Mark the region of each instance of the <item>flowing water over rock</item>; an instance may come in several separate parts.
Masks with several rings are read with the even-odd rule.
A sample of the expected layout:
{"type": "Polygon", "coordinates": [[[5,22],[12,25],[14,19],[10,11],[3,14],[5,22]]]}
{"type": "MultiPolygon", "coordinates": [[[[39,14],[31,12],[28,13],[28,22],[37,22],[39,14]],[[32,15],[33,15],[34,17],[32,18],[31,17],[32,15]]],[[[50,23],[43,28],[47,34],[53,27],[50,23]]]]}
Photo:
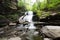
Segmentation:
{"type": "MultiPolygon", "coordinates": [[[[22,22],[16,26],[10,26],[10,27],[6,27],[6,28],[4,28],[4,32],[6,33],[4,34],[6,36],[8,37],[0,38],[0,40],[35,40],[33,39],[33,36],[37,36],[38,35],[38,31],[35,31],[36,30],[36,26],[35,27],[32,19],[34,15],[33,15],[33,12],[32,11],[25,12],[25,15],[19,18],[19,22],[22,22]],[[23,24],[24,22],[27,22],[27,24],[23,24]],[[7,30],[9,30],[7,31],[7,30]],[[5,34],[6,34],[6,35],[5,34]]],[[[2,32],[1,32],[2,33],[2,32]]]]}
{"type": "MultiPolygon", "coordinates": [[[[32,38],[35,33],[35,35],[39,33],[38,32],[34,30],[36,30],[36,26],[35,28],[34,24],[32,20],[33,16],[34,16],[32,11],[27,11],[29,12],[25,12],[25,15],[23,19],[22,19],[24,22],[28,22],[28,24],[24,26],[23,25],[22,23],[20,26],[20,28],[24,28],[26,30],[21,30],[25,32],[24,35],[26,32],[27,36],[28,34],[27,39],[32,40],[34,39],[32,38]]],[[[21,18],[19,19],[20,23],[22,21],[20,20],[21,18]]],[[[19,27],[18,26],[18,28],[19,28],[19,27]]]]}

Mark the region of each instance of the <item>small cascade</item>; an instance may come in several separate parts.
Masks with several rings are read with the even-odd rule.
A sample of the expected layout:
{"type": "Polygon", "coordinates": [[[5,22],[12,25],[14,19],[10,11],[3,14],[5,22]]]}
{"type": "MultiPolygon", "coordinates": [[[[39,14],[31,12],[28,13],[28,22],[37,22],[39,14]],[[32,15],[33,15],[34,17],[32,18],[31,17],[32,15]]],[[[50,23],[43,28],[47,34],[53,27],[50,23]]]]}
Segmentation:
{"type": "Polygon", "coordinates": [[[32,19],[34,15],[33,16],[33,11],[27,11],[29,12],[25,12],[25,15],[23,19],[21,17],[19,20],[21,23],[21,20],[20,19],[22,19],[23,22],[27,22],[29,23],[24,26],[22,25],[24,24],[19,25],[18,29],[19,28],[22,29],[20,28],[25,28],[26,30],[22,30],[27,32],[24,32],[28,35],[27,39],[32,40],[34,39],[32,38],[34,34],[38,33],[37,34],[39,33],[37,32],[35,32],[36,27],[35,27],[33,22],[32,19]],[[28,29],[29,30],[27,30],[27,29],[28,29]]]}

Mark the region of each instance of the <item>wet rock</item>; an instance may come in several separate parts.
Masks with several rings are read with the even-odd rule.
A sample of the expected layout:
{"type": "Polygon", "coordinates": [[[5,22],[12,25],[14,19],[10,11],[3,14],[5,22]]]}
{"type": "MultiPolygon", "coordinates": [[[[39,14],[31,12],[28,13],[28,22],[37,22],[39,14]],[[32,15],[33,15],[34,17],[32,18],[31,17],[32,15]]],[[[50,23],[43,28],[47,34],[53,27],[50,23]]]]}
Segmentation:
{"type": "Polygon", "coordinates": [[[0,40],[7,40],[7,38],[0,38],[0,40]]]}
{"type": "Polygon", "coordinates": [[[13,37],[11,38],[7,40],[21,40],[21,38],[19,37],[13,37]]]}

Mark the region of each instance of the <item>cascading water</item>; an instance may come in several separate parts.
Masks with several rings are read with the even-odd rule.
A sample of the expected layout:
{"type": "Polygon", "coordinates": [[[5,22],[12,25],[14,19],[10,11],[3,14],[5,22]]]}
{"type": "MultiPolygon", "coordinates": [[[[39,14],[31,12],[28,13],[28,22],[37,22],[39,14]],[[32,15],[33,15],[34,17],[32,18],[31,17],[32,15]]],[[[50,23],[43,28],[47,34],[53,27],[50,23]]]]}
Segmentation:
{"type": "Polygon", "coordinates": [[[31,29],[35,29],[36,27],[35,28],[34,24],[32,20],[33,16],[34,16],[32,11],[28,11],[26,14],[26,15],[23,20],[29,22],[28,25],[30,26],[27,28],[31,29]]]}
{"type": "MultiPolygon", "coordinates": [[[[23,19],[22,19],[24,22],[28,22],[28,24],[24,26],[24,28],[29,30],[26,30],[28,32],[26,34],[28,35],[28,39],[31,40],[33,40],[33,38],[32,38],[35,33],[35,31],[36,27],[35,27],[33,22],[32,19],[34,15],[33,16],[33,11],[27,11],[29,12],[25,12],[25,15],[23,19]]],[[[23,29],[22,25],[23,26],[21,23],[20,27],[21,28],[22,27],[23,29]]],[[[22,21],[20,20],[21,18],[19,19],[20,23],[22,21]]],[[[24,31],[26,31],[24,30],[22,30],[24,31]]],[[[37,31],[37,33],[38,33],[38,32],[37,31]]]]}

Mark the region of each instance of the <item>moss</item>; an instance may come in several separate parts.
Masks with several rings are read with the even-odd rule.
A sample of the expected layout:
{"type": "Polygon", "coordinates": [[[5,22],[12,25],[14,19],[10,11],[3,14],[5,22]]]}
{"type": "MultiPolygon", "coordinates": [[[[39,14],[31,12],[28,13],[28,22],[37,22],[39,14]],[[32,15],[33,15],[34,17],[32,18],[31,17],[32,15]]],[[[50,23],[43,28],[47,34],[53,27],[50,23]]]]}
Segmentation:
{"type": "Polygon", "coordinates": [[[33,40],[42,40],[42,37],[40,36],[33,36],[33,40]]]}
{"type": "Polygon", "coordinates": [[[42,16],[42,11],[37,10],[37,14],[39,17],[42,16]]]}
{"type": "Polygon", "coordinates": [[[45,18],[50,15],[50,12],[46,12],[38,10],[37,9],[37,13],[38,17],[43,18],[45,18]]]}
{"type": "Polygon", "coordinates": [[[60,12],[57,13],[60,14],[60,12]]]}

